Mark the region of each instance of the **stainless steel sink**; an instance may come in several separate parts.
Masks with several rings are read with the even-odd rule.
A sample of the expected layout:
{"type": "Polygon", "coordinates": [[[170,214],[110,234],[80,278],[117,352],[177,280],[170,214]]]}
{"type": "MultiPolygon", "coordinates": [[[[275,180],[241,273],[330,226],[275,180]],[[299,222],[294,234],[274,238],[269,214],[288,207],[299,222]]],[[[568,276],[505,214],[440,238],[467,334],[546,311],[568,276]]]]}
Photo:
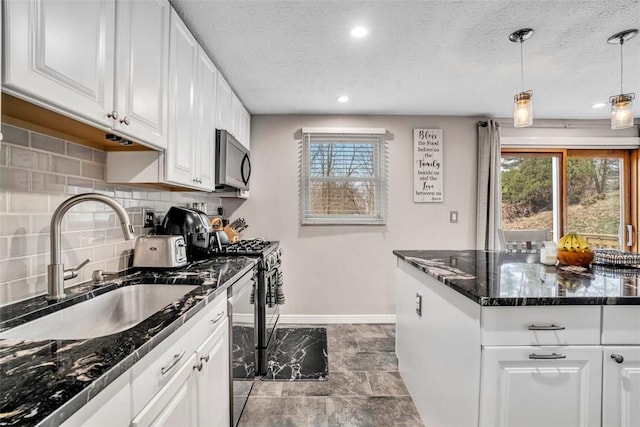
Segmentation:
{"type": "Polygon", "coordinates": [[[137,284],[116,289],[98,296],[52,313],[24,324],[0,333],[0,339],[89,339],[121,332],[131,328],[196,288],[198,286],[186,285],[137,284]]]}

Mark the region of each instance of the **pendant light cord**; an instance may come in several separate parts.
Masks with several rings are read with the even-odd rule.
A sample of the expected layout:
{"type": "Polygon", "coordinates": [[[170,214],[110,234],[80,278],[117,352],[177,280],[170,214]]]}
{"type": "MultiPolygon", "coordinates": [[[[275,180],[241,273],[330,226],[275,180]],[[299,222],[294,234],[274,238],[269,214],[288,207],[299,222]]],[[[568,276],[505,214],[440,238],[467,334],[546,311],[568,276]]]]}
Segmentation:
{"type": "Polygon", "coordinates": [[[521,35],[520,40],[520,46],[521,66],[521,84],[522,88],[521,92],[524,92],[524,74],[523,55],[523,39],[521,35]]]}
{"type": "Polygon", "coordinates": [[[620,93],[623,94],[624,94],[623,85],[623,49],[624,39],[622,36],[620,39],[621,60],[620,74],[621,76],[621,88],[620,93]]]}

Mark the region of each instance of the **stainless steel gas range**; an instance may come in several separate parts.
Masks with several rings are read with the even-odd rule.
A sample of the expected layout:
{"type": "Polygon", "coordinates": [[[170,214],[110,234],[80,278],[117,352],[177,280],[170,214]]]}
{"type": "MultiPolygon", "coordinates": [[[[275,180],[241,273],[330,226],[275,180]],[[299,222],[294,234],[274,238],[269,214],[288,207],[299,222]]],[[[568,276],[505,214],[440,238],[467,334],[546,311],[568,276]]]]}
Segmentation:
{"type": "Polygon", "coordinates": [[[239,240],[241,241],[227,245],[215,251],[216,255],[257,257],[258,261],[251,284],[238,287],[234,286],[229,289],[228,294],[230,307],[232,383],[231,388],[233,419],[233,425],[236,426],[249,393],[255,376],[266,374],[268,363],[268,350],[279,316],[279,305],[284,302],[281,286],[281,252],[278,241],[265,241],[261,239],[239,240]]]}

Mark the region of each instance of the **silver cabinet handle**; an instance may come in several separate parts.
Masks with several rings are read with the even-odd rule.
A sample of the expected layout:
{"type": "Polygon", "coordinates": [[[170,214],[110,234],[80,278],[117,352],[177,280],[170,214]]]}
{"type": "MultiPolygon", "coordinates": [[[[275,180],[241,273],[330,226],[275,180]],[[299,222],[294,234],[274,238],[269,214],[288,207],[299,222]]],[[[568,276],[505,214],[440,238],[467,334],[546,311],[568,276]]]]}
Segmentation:
{"type": "Polygon", "coordinates": [[[120,124],[121,123],[125,125],[129,125],[130,124],[130,120],[126,115],[124,118],[120,120],[120,124]]]}
{"type": "Polygon", "coordinates": [[[214,325],[219,321],[221,320],[224,315],[224,311],[223,311],[219,313],[218,313],[216,317],[216,318],[211,320],[211,324],[214,325]]]}
{"type": "Polygon", "coordinates": [[[200,362],[194,365],[193,368],[195,370],[201,371],[203,368],[203,363],[201,360],[200,362]]]}
{"type": "Polygon", "coordinates": [[[616,363],[621,364],[624,362],[624,357],[621,355],[615,354],[611,354],[610,356],[616,363]]]}
{"type": "Polygon", "coordinates": [[[547,325],[536,325],[532,324],[528,326],[528,330],[532,330],[537,331],[535,330],[546,331],[565,330],[565,327],[556,325],[555,324],[547,325]]]}
{"type": "Polygon", "coordinates": [[[118,120],[119,116],[119,114],[115,110],[107,114],[107,117],[112,118],[110,119],[118,120]]]}
{"type": "Polygon", "coordinates": [[[626,244],[628,246],[633,246],[633,225],[626,225],[627,230],[627,234],[628,238],[626,244]]]}
{"type": "Polygon", "coordinates": [[[179,361],[183,356],[184,356],[185,352],[184,349],[181,353],[177,354],[175,354],[173,359],[171,363],[167,366],[166,367],[162,367],[161,370],[162,375],[164,375],[172,369],[179,361]]]}
{"type": "Polygon", "coordinates": [[[561,354],[553,353],[550,355],[540,355],[533,353],[529,355],[529,359],[533,359],[536,360],[540,359],[545,360],[559,359],[563,359],[567,357],[566,356],[561,354]]]}
{"type": "Polygon", "coordinates": [[[203,360],[206,364],[210,359],[210,358],[209,354],[204,355],[200,356],[200,360],[202,361],[203,360]]]}

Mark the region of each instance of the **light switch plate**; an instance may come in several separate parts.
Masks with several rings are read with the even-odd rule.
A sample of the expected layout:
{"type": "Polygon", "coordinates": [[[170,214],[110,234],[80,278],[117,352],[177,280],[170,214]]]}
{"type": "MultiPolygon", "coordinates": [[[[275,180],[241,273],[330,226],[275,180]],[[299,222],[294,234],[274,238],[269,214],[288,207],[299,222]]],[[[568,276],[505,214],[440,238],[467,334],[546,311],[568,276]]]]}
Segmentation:
{"type": "Polygon", "coordinates": [[[458,211],[450,211],[450,223],[458,223],[458,211]]]}

